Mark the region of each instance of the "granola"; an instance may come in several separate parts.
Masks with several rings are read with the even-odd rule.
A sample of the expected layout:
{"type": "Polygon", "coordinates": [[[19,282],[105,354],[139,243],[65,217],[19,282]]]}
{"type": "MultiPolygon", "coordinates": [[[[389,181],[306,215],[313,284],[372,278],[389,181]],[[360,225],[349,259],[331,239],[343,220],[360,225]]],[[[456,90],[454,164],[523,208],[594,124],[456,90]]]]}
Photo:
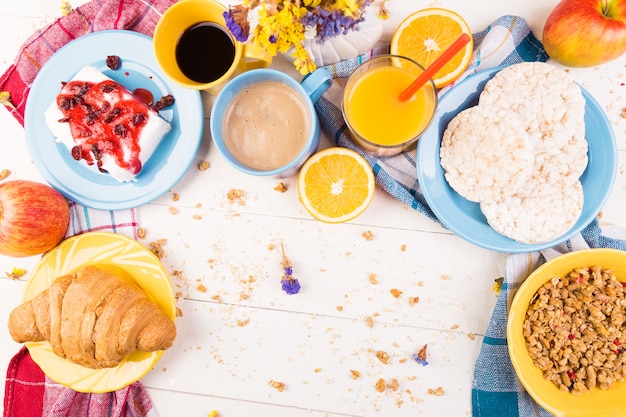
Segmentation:
{"type": "Polygon", "coordinates": [[[569,392],[574,395],[580,395],[597,387],[608,390],[615,382],[624,380],[626,376],[626,356],[623,344],[626,340],[626,290],[611,270],[603,269],[599,266],[576,268],[564,277],[554,277],[543,285],[534,295],[527,310],[523,330],[528,352],[536,366],[543,371],[543,377],[554,383],[560,390],[569,392]]]}

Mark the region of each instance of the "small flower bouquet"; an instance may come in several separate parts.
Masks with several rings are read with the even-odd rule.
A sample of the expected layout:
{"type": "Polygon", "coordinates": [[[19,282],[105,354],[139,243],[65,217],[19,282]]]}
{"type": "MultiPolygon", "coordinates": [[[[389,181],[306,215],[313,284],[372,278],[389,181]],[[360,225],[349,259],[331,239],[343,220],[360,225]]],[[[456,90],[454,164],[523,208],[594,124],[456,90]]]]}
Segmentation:
{"type": "MultiPolygon", "coordinates": [[[[359,25],[364,19],[365,10],[373,0],[242,0],[241,4],[230,6],[228,11],[224,14],[227,26],[235,38],[242,42],[250,41],[263,47],[274,56],[279,52],[284,53],[291,51],[295,67],[304,75],[316,69],[316,64],[302,43],[308,38],[315,38],[317,42],[321,43],[330,38],[346,34],[351,31],[359,29],[359,25]]],[[[385,0],[380,0],[379,17],[386,18],[385,0]]]]}

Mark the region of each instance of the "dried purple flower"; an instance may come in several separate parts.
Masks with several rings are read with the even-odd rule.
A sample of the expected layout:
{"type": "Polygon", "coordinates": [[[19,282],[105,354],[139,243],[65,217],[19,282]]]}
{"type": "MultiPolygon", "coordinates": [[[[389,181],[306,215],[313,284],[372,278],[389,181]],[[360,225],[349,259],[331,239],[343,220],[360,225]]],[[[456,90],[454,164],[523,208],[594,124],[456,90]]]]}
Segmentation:
{"type": "Polygon", "coordinates": [[[283,275],[281,281],[282,290],[286,293],[290,295],[297,294],[300,290],[301,286],[297,278],[293,277],[293,270],[291,262],[287,257],[284,250],[284,246],[281,244],[282,255],[282,259],[281,264],[283,268],[283,275]]]}
{"type": "Polygon", "coordinates": [[[316,41],[321,43],[330,38],[349,33],[350,31],[359,29],[359,24],[364,20],[364,16],[348,16],[343,11],[335,9],[333,10],[328,10],[322,7],[318,7],[309,11],[302,17],[302,24],[311,27],[315,27],[317,32],[316,41]]]}
{"type": "Polygon", "coordinates": [[[229,10],[223,13],[227,27],[237,41],[243,42],[247,41],[250,31],[250,25],[248,19],[248,13],[249,9],[247,7],[240,5],[236,5],[234,6],[229,6],[229,10]]]}
{"type": "Polygon", "coordinates": [[[418,353],[412,355],[413,360],[419,364],[423,366],[427,366],[428,365],[427,356],[427,345],[424,345],[418,352],[418,353]]]}

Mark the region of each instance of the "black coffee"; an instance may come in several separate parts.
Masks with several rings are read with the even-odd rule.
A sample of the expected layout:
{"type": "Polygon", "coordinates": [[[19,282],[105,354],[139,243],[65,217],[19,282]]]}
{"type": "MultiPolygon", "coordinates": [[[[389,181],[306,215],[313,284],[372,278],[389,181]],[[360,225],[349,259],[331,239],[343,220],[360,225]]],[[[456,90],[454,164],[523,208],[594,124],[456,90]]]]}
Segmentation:
{"type": "Polygon", "coordinates": [[[195,82],[208,83],[217,80],[226,73],[233,63],[235,52],[235,46],[229,34],[220,26],[211,22],[201,22],[190,27],[182,34],[178,41],[175,53],[177,64],[184,75],[195,82]]]}

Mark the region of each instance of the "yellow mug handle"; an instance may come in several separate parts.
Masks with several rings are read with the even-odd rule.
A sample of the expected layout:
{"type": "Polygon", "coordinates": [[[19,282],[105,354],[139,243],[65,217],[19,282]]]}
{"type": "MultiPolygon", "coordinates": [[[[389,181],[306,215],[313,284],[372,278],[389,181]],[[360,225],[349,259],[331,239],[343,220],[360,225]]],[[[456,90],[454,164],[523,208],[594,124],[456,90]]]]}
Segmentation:
{"type": "Polygon", "coordinates": [[[239,73],[252,69],[261,68],[266,68],[271,65],[273,57],[266,49],[259,45],[252,43],[245,43],[243,46],[243,50],[242,57],[238,66],[239,73]]]}

